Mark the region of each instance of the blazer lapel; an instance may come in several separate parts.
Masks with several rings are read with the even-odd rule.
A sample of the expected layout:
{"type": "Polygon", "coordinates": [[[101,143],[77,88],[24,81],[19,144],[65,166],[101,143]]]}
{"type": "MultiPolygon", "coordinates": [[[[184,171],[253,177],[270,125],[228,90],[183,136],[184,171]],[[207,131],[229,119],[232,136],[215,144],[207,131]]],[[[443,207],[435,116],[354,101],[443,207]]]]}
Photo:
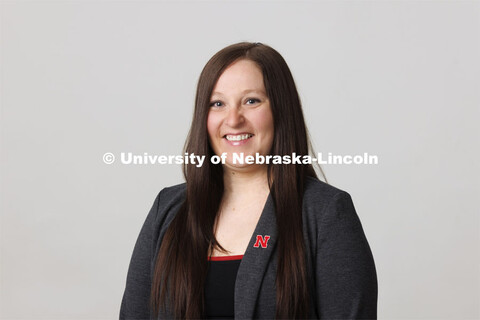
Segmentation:
{"type": "Polygon", "coordinates": [[[255,307],[261,284],[271,256],[275,247],[277,234],[276,219],[273,200],[270,193],[245,253],[240,264],[236,277],[234,302],[235,314],[235,319],[252,319],[254,315],[255,307]]]}

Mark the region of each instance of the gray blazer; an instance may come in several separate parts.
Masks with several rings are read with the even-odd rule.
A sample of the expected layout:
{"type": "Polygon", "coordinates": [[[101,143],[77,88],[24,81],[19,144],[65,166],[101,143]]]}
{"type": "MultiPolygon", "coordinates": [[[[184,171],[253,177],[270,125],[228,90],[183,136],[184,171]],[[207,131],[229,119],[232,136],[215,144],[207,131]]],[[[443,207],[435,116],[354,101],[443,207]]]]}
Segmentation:
{"type": "MultiPolygon", "coordinates": [[[[316,179],[308,177],[303,202],[303,228],[306,247],[310,298],[310,318],[333,319],[376,319],[378,287],[376,272],[373,256],[351,198],[348,193],[316,179]]],[[[238,270],[235,286],[235,298],[234,305],[235,319],[273,319],[275,315],[276,294],[275,287],[277,249],[276,251],[277,233],[273,199],[269,196],[238,270]],[[256,240],[258,235],[265,245],[256,240]],[[270,236],[267,243],[265,236],[270,236]]],[[[178,210],[185,196],[186,184],[184,183],[163,189],[156,198],[137,239],[131,259],[120,309],[120,319],[151,319],[148,303],[155,258],[166,230],[178,210]]],[[[170,312],[166,311],[159,318],[172,318],[170,312]]]]}

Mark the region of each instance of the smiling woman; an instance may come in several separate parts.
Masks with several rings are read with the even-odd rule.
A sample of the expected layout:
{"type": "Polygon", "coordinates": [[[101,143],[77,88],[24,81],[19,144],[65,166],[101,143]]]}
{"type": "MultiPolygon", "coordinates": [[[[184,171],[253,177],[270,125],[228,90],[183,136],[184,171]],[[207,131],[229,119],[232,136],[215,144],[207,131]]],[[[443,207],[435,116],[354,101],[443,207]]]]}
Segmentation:
{"type": "MultiPolygon", "coordinates": [[[[227,153],[226,163],[224,168],[227,172],[234,167],[238,169],[243,166],[232,162],[233,153],[243,153],[248,156],[257,154],[266,155],[271,151],[274,133],[273,117],[269,100],[265,92],[262,72],[255,62],[245,59],[240,59],[228,66],[217,81],[213,93],[207,120],[207,126],[210,144],[215,154],[227,153]]],[[[243,172],[257,170],[250,166],[244,166],[243,172]]]]}
{"type": "Polygon", "coordinates": [[[303,157],[312,154],[299,97],[292,75],[283,57],[271,47],[260,43],[243,42],[228,46],[217,53],[208,61],[199,78],[192,121],[184,152],[209,158],[215,155],[227,154],[226,162],[218,165],[208,161],[201,167],[184,162],[185,183],[166,188],[159,193],[138,237],[131,260],[120,312],[120,319],[193,319],[206,318],[219,319],[286,318],[293,319],[316,318],[376,318],[378,284],[373,256],[349,194],[318,179],[311,162],[279,163],[272,162],[236,163],[232,155],[242,153],[246,156],[284,157],[294,154],[303,157]]]}

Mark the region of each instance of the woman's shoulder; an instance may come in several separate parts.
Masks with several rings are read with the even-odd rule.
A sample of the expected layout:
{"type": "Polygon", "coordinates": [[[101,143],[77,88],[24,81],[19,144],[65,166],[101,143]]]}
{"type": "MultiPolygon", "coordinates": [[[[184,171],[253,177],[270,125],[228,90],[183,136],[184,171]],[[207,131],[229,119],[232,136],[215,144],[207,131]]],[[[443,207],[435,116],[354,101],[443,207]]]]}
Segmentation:
{"type": "Polygon", "coordinates": [[[168,199],[176,198],[180,196],[183,196],[186,190],[186,183],[184,182],[185,183],[181,183],[163,188],[159,193],[159,198],[163,198],[168,199]]]}
{"type": "Polygon", "coordinates": [[[171,186],[165,187],[161,189],[157,196],[156,200],[157,204],[157,211],[161,211],[165,209],[173,207],[183,202],[185,198],[186,190],[186,183],[181,183],[171,186]]]}
{"type": "Polygon", "coordinates": [[[156,197],[153,205],[147,217],[147,222],[154,230],[158,230],[167,222],[171,221],[171,220],[185,199],[186,183],[178,184],[166,187],[160,190],[156,197]]]}
{"type": "Polygon", "coordinates": [[[349,193],[344,190],[312,177],[307,177],[303,200],[303,206],[308,215],[315,216],[316,219],[323,219],[329,215],[345,214],[349,214],[355,210],[352,199],[349,193]]]}
{"type": "Polygon", "coordinates": [[[152,209],[157,212],[161,211],[165,208],[171,207],[178,203],[182,202],[185,196],[186,186],[186,182],[162,188],[158,193],[155,199],[154,205],[152,209]]]}
{"type": "Polygon", "coordinates": [[[323,201],[324,200],[328,201],[332,199],[341,195],[349,195],[348,192],[318,179],[318,178],[308,176],[305,183],[304,198],[311,200],[323,201]]]}

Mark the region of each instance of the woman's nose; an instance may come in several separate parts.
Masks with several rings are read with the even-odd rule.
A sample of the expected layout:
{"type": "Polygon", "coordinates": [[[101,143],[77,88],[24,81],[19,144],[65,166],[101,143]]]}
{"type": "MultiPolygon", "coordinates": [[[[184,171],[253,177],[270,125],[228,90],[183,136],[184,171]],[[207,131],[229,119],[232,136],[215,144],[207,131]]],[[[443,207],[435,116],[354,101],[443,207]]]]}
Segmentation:
{"type": "Polygon", "coordinates": [[[239,107],[235,106],[230,108],[229,108],[226,120],[227,124],[232,127],[235,127],[243,123],[244,120],[243,113],[240,109],[239,107]]]}

